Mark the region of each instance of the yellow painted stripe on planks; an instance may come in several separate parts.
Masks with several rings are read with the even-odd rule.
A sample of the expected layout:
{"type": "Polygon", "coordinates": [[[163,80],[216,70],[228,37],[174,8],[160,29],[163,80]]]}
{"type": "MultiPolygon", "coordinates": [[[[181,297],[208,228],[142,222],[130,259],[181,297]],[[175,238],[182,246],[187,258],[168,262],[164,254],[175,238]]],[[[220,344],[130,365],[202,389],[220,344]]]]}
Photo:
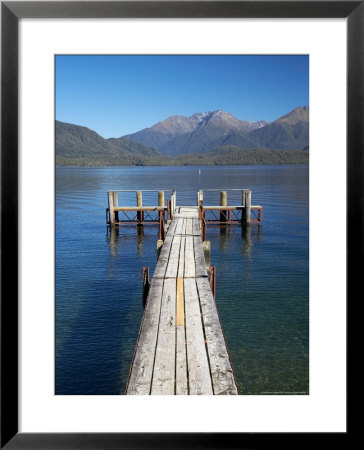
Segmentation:
{"type": "Polygon", "coordinates": [[[184,283],[184,279],[182,278],[177,278],[177,292],[176,313],[176,326],[184,326],[184,283]]]}

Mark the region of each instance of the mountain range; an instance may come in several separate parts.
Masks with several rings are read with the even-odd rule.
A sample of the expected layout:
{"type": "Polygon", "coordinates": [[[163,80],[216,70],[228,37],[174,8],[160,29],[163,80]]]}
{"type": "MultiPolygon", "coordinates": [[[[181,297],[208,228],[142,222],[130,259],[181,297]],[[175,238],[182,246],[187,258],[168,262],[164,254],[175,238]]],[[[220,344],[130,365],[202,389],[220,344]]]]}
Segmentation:
{"type": "MultiPolygon", "coordinates": [[[[56,161],[58,165],[71,164],[102,165],[151,165],[188,163],[189,159],[194,159],[197,153],[205,162],[212,156],[235,154],[259,149],[260,161],[265,149],[271,156],[273,151],[285,151],[282,155],[287,155],[291,151],[305,151],[304,163],[308,161],[309,135],[309,106],[297,108],[273,122],[261,121],[251,122],[238,119],[231,114],[221,110],[194,114],[188,117],[179,115],[171,116],[149,128],[118,138],[105,139],[88,128],[62,122],[56,121],[56,161]]],[[[294,160],[293,154],[288,158],[294,160]]],[[[248,157],[246,152],[243,156],[248,157]]]]}
{"type": "Polygon", "coordinates": [[[123,136],[131,140],[156,148],[166,155],[174,155],[196,153],[205,153],[217,147],[232,145],[247,149],[263,148],[267,149],[296,150],[308,147],[309,106],[299,107],[282,117],[271,123],[265,121],[249,122],[238,119],[231,114],[221,110],[203,113],[196,113],[189,117],[181,116],[172,116],[150,128],[144,129],[136,133],[123,136]]]}
{"type": "Polygon", "coordinates": [[[126,138],[112,139],[105,139],[95,132],[85,127],[67,123],[56,121],[55,133],[56,135],[56,164],[59,165],[117,165],[141,165],[153,161],[153,158],[163,156],[158,150],[139,143],[134,142],[126,138]]]}

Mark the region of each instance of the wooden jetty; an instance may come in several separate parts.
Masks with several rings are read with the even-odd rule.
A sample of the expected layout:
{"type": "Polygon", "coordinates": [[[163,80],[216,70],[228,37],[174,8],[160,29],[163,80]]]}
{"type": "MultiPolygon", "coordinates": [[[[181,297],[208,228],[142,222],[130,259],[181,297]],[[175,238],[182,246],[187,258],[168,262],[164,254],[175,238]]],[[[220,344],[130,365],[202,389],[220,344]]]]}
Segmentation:
{"type": "MultiPolygon", "coordinates": [[[[251,205],[251,191],[246,189],[228,189],[220,192],[220,205],[214,205],[212,206],[204,205],[203,191],[201,189],[198,193],[198,197],[199,215],[200,219],[204,219],[205,224],[210,224],[223,225],[236,224],[249,225],[254,223],[259,224],[263,222],[263,208],[259,205],[251,205]],[[242,197],[242,201],[241,205],[228,205],[228,191],[241,191],[242,197]]],[[[208,189],[208,191],[219,191],[216,189],[208,189]]]]}
{"type": "MultiPolygon", "coordinates": [[[[108,192],[108,206],[106,209],[106,221],[108,225],[117,226],[131,224],[141,225],[154,224],[159,224],[160,235],[158,239],[162,239],[163,229],[167,220],[171,220],[176,209],[176,191],[166,191],[171,193],[170,198],[165,203],[165,191],[150,190],[138,191],[117,190],[108,192]],[[136,193],[136,205],[132,206],[118,206],[118,193],[132,192],[136,193]],[[147,206],[143,205],[143,193],[153,193],[158,192],[158,204],[153,206],[147,206]]],[[[199,211],[199,219],[204,221],[204,225],[210,224],[223,225],[236,224],[247,225],[256,223],[258,224],[262,223],[263,217],[263,210],[262,206],[256,205],[251,205],[251,191],[246,189],[227,189],[220,192],[220,204],[211,206],[204,204],[204,191],[200,190],[197,193],[197,204],[199,211]],[[241,191],[242,196],[241,205],[228,205],[228,191],[241,191]]],[[[205,191],[219,191],[216,189],[209,189],[205,191]]]]}
{"type": "Polygon", "coordinates": [[[159,257],[151,283],[149,279],[149,268],[143,268],[144,295],[144,312],[125,392],[128,395],[238,395],[238,390],[233,370],[218,314],[215,301],[216,291],[216,272],[215,267],[210,266],[210,243],[205,240],[207,223],[218,224],[240,224],[245,226],[262,221],[262,206],[251,206],[251,191],[242,189],[242,206],[228,206],[226,190],[221,192],[220,206],[205,206],[203,202],[203,191],[197,193],[197,206],[176,206],[176,192],[172,191],[171,198],[164,205],[164,192],[158,191],[158,205],[147,207],[142,206],[142,191],[137,191],[137,205],[119,207],[118,202],[117,191],[108,192],[108,207],[106,211],[106,222],[113,227],[131,223],[142,225],[153,223],[159,223],[159,257]],[[252,210],[258,211],[258,216],[251,218],[252,210]],[[119,216],[120,212],[126,216],[127,220],[121,220],[119,216]],[[212,212],[213,218],[207,217],[212,212]]]}
{"type": "Polygon", "coordinates": [[[150,287],[135,353],[125,394],[160,394],[175,395],[238,394],[233,372],[209,280],[203,251],[197,207],[193,208],[178,208],[167,232],[150,287]]]}
{"type": "Polygon", "coordinates": [[[166,212],[167,214],[167,220],[171,220],[172,217],[171,210],[175,208],[175,203],[176,195],[175,191],[166,191],[171,193],[171,197],[165,205],[165,190],[147,190],[141,191],[117,190],[115,191],[108,191],[108,206],[106,209],[106,224],[114,226],[133,224],[139,225],[158,224],[159,226],[159,240],[164,239],[165,234],[166,212]],[[118,193],[135,192],[136,194],[136,206],[118,206],[118,193]],[[150,206],[143,206],[143,192],[146,193],[158,192],[158,205],[150,206]]]}

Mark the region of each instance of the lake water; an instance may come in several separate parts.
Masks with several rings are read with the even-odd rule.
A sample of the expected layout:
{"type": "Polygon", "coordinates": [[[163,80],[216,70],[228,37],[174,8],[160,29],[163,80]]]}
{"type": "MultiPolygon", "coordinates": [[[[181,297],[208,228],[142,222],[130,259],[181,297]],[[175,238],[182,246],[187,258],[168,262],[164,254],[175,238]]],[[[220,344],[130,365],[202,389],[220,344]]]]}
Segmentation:
{"type": "MultiPolygon", "coordinates": [[[[56,394],[123,394],[142,318],[142,266],[149,266],[152,274],[156,264],[156,242],[158,238],[158,227],[153,225],[143,227],[127,226],[111,234],[105,223],[108,190],[173,189],[177,191],[177,205],[196,205],[198,189],[204,189],[204,204],[219,204],[219,193],[206,189],[252,189],[252,205],[263,205],[263,225],[251,225],[250,232],[239,226],[208,226],[206,239],[211,240],[211,264],[217,267],[217,306],[241,394],[308,394],[309,356],[309,223],[308,166],[286,166],[174,167],[74,168],[60,167],[56,171],[56,394]]],[[[135,193],[119,196],[119,205],[135,203],[135,193]]],[[[241,192],[228,192],[229,204],[241,204],[241,192]]],[[[157,204],[157,192],[143,196],[143,204],[157,204]]]]}

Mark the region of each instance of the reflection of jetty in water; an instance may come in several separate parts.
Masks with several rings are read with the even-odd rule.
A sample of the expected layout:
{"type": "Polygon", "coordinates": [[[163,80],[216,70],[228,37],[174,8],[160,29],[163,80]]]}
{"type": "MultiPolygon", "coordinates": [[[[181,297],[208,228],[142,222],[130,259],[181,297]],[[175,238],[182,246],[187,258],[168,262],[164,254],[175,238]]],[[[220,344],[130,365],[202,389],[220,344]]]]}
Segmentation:
{"type": "MultiPolygon", "coordinates": [[[[251,226],[242,226],[241,229],[242,245],[241,249],[242,253],[245,257],[250,257],[255,242],[263,241],[263,227],[257,223],[251,226]]],[[[111,255],[115,256],[119,255],[122,242],[122,236],[125,235],[120,227],[107,227],[107,235],[106,235],[111,255]]],[[[228,251],[234,233],[231,231],[236,228],[229,225],[219,225],[219,247],[223,252],[228,251]]],[[[144,228],[143,226],[136,226],[136,233],[132,233],[136,238],[136,243],[139,257],[143,255],[143,246],[145,241],[144,228]]],[[[207,239],[208,237],[208,230],[207,232],[207,239]]],[[[129,233],[128,236],[132,236],[129,233]]]]}
{"type": "Polygon", "coordinates": [[[220,225],[220,234],[219,232],[220,238],[219,247],[222,251],[226,251],[228,248],[229,244],[229,240],[231,236],[231,226],[227,225],[220,225]]]}
{"type": "Polygon", "coordinates": [[[113,227],[107,227],[107,232],[106,236],[110,251],[111,256],[117,256],[119,253],[120,237],[119,228],[113,227]]]}
{"type": "MultiPolygon", "coordinates": [[[[263,227],[258,224],[250,226],[245,226],[241,227],[242,246],[241,249],[242,253],[246,258],[250,257],[253,249],[254,242],[262,241],[263,237],[263,227]]],[[[229,246],[231,245],[234,234],[232,232],[232,225],[219,225],[219,249],[225,252],[229,250],[229,246]]],[[[208,237],[208,230],[207,235],[208,237]]]]}
{"type": "Polygon", "coordinates": [[[246,227],[242,227],[241,232],[243,245],[242,248],[242,253],[246,258],[250,258],[253,249],[254,241],[262,241],[263,235],[263,229],[261,225],[255,225],[257,226],[246,227]]]}
{"type": "MultiPolygon", "coordinates": [[[[121,244],[122,246],[122,230],[118,227],[107,227],[107,232],[106,236],[108,243],[111,256],[115,256],[119,255],[121,244]]],[[[139,257],[143,255],[143,246],[145,238],[144,235],[144,226],[137,226],[136,239],[138,253],[139,257]]],[[[124,236],[125,238],[125,233],[124,236]]]]}

